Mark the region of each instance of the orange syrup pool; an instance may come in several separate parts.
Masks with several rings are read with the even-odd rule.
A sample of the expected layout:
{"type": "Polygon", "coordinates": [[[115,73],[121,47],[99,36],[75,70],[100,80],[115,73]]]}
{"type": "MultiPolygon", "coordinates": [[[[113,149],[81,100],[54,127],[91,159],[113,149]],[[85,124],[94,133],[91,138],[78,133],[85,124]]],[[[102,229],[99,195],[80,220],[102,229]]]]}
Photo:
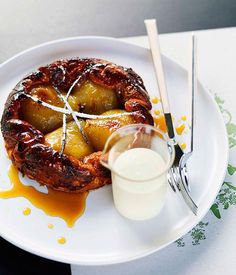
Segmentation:
{"type": "Polygon", "coordinates": [[[36,190],[34,187],[25,185],[20,181],[18,169],[11,165],[8,173],[10,180],[12,184],[10,188],[5,190],[0,189],[0,198],[8,199],[10,198],[23,197],[30,201],[34,206],[44,211],[48,215],[61,218],[66,222],[68,227],[73,227],[77,219],[84,213],[86,200],[89,192],[79,193],[69,193],[57,191],[49,189],[47,194],[36,190]]]}

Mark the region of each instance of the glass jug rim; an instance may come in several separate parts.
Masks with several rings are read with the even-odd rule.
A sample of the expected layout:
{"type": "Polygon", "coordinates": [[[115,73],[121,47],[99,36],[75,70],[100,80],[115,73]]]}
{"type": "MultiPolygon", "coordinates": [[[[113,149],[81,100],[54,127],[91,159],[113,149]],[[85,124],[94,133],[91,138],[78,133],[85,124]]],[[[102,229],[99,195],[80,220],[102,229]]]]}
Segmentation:
{"type": "Polygon", "coordinates": [[[165,133],[154,126],[147,124],[131,124],[122,127],[113,132],[106,142],[100,159],[101,164],[114,173],[118,176],[126,180],[132,181],[135,182],[143,182],[155,180],[165,174],[171,167],[173,163],[175,156],[175,152],[174,145],[173,141],[170,140],[166,133],[165,133]],[[163,136],[164,140],[167,145],[170,157],[169,161],[164,170],[159,173],[153,177],[143,180],[134,179],[124,176],[118,172],[111,166],[103,160],[103,158],[111,149],[107,152],[110,141],[116,136],[120,133],[130,129],[138,130],[140,128],[144,128],[149,129],[157,133],[157,135],[160,139],[159,135],[163,136]]]}

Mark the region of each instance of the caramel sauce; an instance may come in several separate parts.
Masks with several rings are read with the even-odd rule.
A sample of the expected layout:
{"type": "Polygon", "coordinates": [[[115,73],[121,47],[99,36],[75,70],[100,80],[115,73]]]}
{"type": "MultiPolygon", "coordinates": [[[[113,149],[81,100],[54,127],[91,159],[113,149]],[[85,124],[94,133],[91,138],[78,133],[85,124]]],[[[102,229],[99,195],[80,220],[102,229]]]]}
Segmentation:
{"type": "Polygon", "coordinates": [[[186,143],[181,143],[180,146],[183,150],[186,149],[187,146],[186,143]]]}
{"type": "Polygon", "coordinates": [[[31,209],[27,207],[28,208],[26,208],[22,211],[23,215],[27,216],[30,215],[31,211],[31,209]]]}
{"type": "Polygon", "coordinates": [[[66,238],[65,237],[62,237],[58,238],[57,242],[60,244],[65,244],[66,242],[66,238]]]}
{"type": "Polygon", "coordinates": [[[160,100],[159,98],[155,97],[153,98],[151,99],[153,100],[151,100],[153,104],[157,104],[160,100]]]}
{"type": "MultiPolygon", "coordinates": [[[[48,215],[62,218],[66,222],[68,227],[72,227],[76,221],[83,213],[85,209],[85,204],[88,192],[80,193],[69,193],[57,191],[50,189],[48,189],[48,194],[37,191],[34,187],[25,185],[20,181],[19,176],[18,170],[11,164],[8,174],[12,185],[9,189],[5,190],[0,190],[0,198],[8,199],[9,198],[23,197],[27,199],[36,207],[44,211],[48,215]]],[[[22,212],[26,211],[26,215],[30,214],[27,208],[22,212]]]]}
{"type": "Polygon", "coordinates": [[[176,132],[179,136],[180,135],[184,132],[185,128],[185,126],[183,123],[181,124],[177,127],[176,128],[176,132]]]}
{"type": "Polygon", "coordinates": [[[165,133],[167,132],[167,128],[166,126],[165,119],[164,115],[160,115],[155,117],[154,116],[154,121],[156,126],[162,131],[165,133]]]}
{"type": "Polygon", "coordinates": [[[157,109],[155,110],[154,111],[155,116],[156,115],[160,115],[161,114],[161,110],[157,109]]]}
{"type": "MultiPolygon", "coordinates": [[[[166,128],[165,118],[163,114],[160,114],[156,109],[153,113],[157,115],[153,117],[155,124],[155,126],[159,128],[159,129],[165,133],[167,132],[167,126],[166,128]]],[[[184,123],[182,123],[178,125],[179,126],[175,128],[176,132],[178,135],[182,135],[184,132],[186,135],[187,131],[186,127],[184,123]]],[[[181,120],[184,121],[186,118],[186,116],[182,116],[181,120]]],[[[173,122],[174,118],[172,115],[172,120],[173,122]]]]}
{"type": "Polygon", "coordinates": [[[54,225],[53,227],[53,224],[48,224],[48,228],[51,229],[53,229],[54,225]]]}

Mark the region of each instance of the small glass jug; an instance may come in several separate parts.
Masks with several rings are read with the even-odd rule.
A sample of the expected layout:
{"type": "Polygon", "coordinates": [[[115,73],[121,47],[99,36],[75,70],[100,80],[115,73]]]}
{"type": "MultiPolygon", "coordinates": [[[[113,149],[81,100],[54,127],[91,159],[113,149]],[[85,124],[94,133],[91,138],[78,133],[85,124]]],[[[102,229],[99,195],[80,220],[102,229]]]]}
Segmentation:
{"type": "Polygon", "coordinates": [[[167,174],[170,167],[172,166],[175,154],[174,147],[169,141],[166,135],[153,126],[142,124],[134,124],[123,127],[112,133],[105,145],[100,162],[111,171],[112,179],[112,185],[113,197],[115,206],[122,216],[135,220],[143,220],[151,218],[157,215],[161,210],[164,204],[167,190],[167,174]]]}

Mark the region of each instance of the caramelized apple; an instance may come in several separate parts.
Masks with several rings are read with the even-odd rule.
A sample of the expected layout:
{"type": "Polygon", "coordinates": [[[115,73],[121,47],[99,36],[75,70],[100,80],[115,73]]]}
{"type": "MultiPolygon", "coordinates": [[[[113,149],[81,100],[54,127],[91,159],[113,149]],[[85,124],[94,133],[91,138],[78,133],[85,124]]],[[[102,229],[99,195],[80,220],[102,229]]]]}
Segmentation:
{"type": "MultiPolygon", "coordinates": [[[[104,150],[103,149],[105,144],[108,138],[111,134],[113,132],[117,129],[123,126],[130,124],[135,123],[135,121],[131,114],[115,118],[99,119],[91,120],[87,120],[85,125],[84,130],[88,138],[96,151],[104,150]]],[[[127,113],[126,111],[122,110],[111,110],[101,114],[104,115],[109,115],[127,113]]]]}
{"type": "MultiPolygon", "coordinates": [[[[83,137],[75,122],[71,122],[67,123],[67,133],[66,144],[64,152],[67,155],[73,156],[79,159],[83,157],[92,153],[93,149],[91,145],[86,143],[86,142],[83,137]]],[[[50,133],[45,136],[45,143],[54,149],[54,150],[59,151],[61,150],[63,130],[62,127],[50,133]]],[[[81,120],[81,126],[84,127],[85,122],[81,120]]]]}
{"type": "Polygon", "coordinates": [[[75,88],[69,100],[69,103],[73,102],[73,104],[76,104],[80,106],[80,110],[84,112],[84,113],[95,114],[100,114],[104,112],[109,110],[118,108],[118,101],[116,96],[115,91],[111,90],[98,85],[90,81],[86,81],[80,88],[75,88]]]}
{"type": "MultiPolygon", "coordinates": [[[[62,120],[63,116],[61,113],[54,111],[35,102],[28,98],[21,106],[20,114],[20,118],[28,122],[34,126],[39,130],[45,134],[54,130],[62,126],[62,120]]],[[[33,96],[45,102],[58,107],[64,107],[63,101],[59,99],[53,87],[47,86],[39,86],[32,89],[30,93],[33,96]]],[[[79,106],[74,99],[69,100],[71,106],[73,110],[79,110],[79,106]]],[[[68,116],[68,122],[72,118],[68,116]]]]}

